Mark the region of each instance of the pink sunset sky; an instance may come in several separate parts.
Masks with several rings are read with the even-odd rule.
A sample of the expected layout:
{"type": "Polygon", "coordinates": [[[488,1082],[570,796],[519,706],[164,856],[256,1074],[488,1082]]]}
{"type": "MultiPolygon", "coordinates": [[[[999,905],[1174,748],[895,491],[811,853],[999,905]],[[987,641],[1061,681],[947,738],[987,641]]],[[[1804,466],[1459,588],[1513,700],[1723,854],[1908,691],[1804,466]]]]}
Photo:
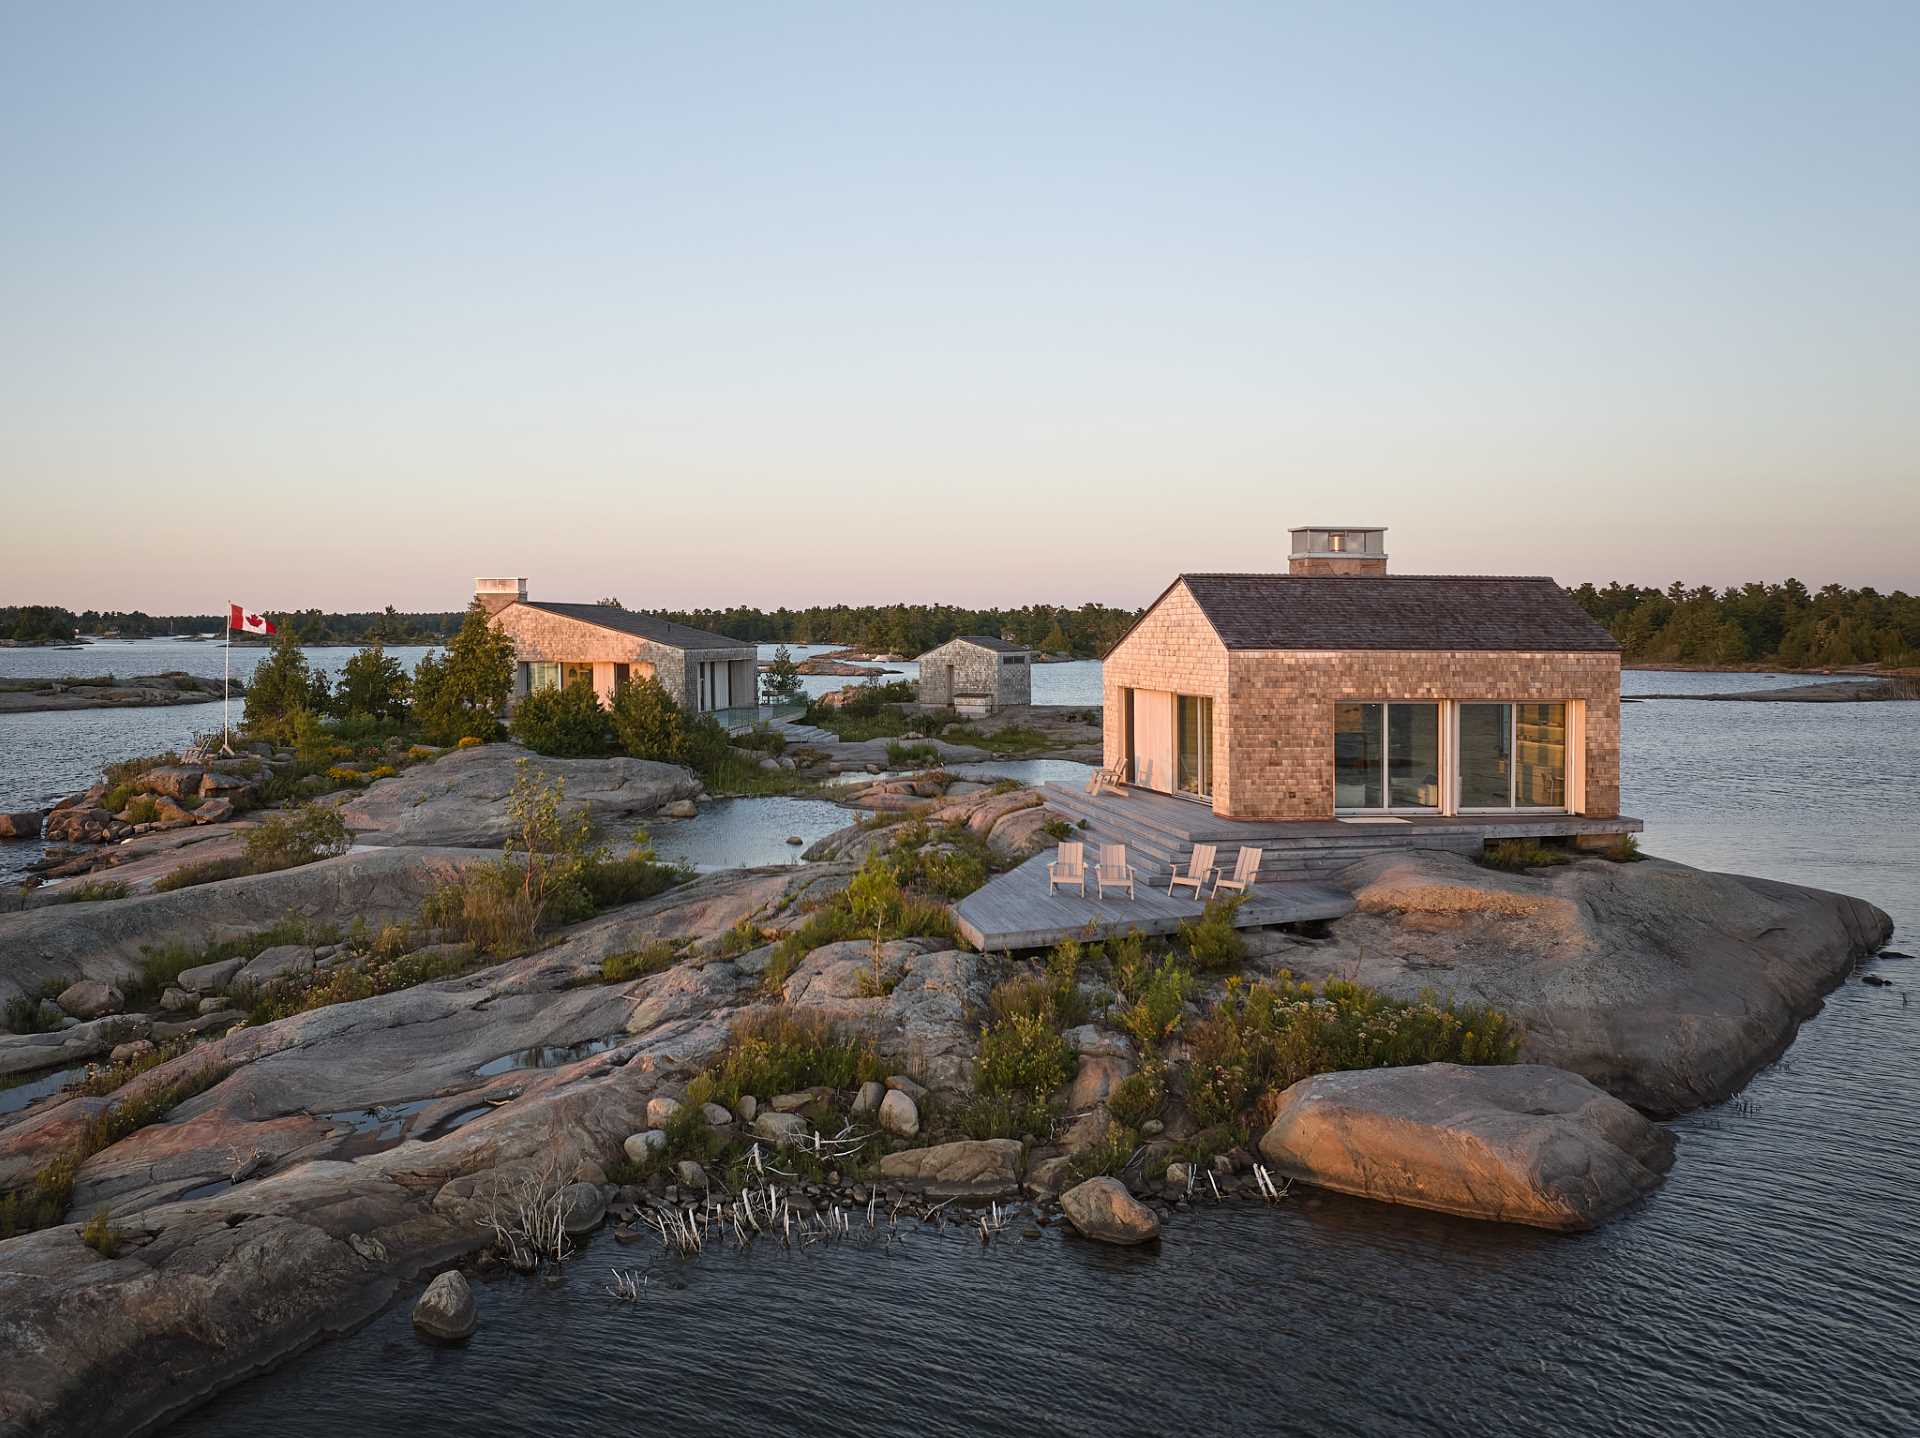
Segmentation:
{"type": "Polygon", "coordinates": [[[1177,571],[1283,569],[1290,524],[1386,524],[1395,569],[1724,584],[1758,578],[1915,588],[1920,520],[1920,202],[1915,7],[1705,3],[1682,7],[878,6],[480,7],[32,6],[9,15],[0,166],[11,218],[0,229],[0,602],[213,613],[231,598],[270,608],[458,608],[477,574],[529,575],[535,596],[672,607],[849,602],[1143,604],[1177,571]]]}

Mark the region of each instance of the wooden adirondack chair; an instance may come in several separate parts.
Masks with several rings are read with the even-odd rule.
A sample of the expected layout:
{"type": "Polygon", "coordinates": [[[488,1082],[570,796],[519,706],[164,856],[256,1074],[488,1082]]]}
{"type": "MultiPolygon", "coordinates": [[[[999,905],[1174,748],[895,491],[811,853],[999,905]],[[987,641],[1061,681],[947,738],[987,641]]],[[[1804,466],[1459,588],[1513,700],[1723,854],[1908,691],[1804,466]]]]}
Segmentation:
{"type": "Polygon", "coordinates": [[[1111,887],[1124,892],[1130,900],[1134,899],[1135,871],[1128,863],[1125,845],[1106,844],[1101,846],[1096,878],[1099,897],[1104,900],[1106,889],[1111,887]]]}
{"type": "Polygon", "coordinates": [[[1084,845],[1079,842],[1063,842],[1057,845],[1057,858],[1047,864],[1049,895],[1061,886],[1074,886],[1084,898],[1087,873],[1084,860],[1084,845]]]}
{"type": "Polygon", "coordinates": [[[1213,892],[1217,896],[1222,889],[1233,890],[1245,895],[1256,880],[1263,856],[1263,849],[1248,845],[1240,848],[1232,875],[1216,875],[1213,892]]]}
{"type": "Polygon", "coordinates": [[[1096,796],[1109,792],[1118,796],[1125,795],[1126,762],[1122,760],[1112,765],[1097,769],[1087,782],[1086,791],[1089,795],[1096,796]]]}
{"type": "Polygon", "coordinates": [[[1206,884],[1218,875],[1213,862],[1218,847],[1213,844],[1196,844],[1191,853],[1186,874],[1175,871],[1169,879],[1168,896],[1172,895],[1176,887],[1192,888],[1196,900],[1200,898],[1206,884]]]}

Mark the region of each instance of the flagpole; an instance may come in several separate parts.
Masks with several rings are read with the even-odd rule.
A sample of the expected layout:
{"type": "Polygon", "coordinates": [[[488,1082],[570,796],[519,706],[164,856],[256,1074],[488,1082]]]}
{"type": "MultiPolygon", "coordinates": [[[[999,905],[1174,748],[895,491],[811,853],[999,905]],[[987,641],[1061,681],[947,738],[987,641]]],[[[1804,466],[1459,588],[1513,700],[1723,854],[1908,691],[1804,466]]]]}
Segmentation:
{"type": "Polygon", "coordinates": [[[229,727],[229,709],[231,634],[232,630],[230,605],[225,628],[225,637],[223,671],[223,717],[222,754],[232,754],[228,735],[229,727]]]}

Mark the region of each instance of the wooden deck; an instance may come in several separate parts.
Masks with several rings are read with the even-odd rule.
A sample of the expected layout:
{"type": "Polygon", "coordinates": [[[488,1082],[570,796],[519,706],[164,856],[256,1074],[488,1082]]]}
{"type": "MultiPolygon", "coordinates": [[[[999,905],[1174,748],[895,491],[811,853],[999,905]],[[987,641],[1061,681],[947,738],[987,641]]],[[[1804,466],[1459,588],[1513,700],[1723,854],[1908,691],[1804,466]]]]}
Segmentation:
{"type": "MultiPolygon", "coordinates": [[[[1168,897],[1163,879],[1157,889],[1142,878],[1133,901],[1119,895],[1100,900],[1090,874],[1085,899],[1070,889],[1048,893],[1046,865],[1053,856],[1051,850],[994,879],[955,905],[953,913],[961,934],[980,952],[1044,948],[1066,937],[1098,939],[1122,936],[1132,929],[1146,935],[1166,935],[1202,913],[1204,905],[1184,895],[1168,897]]],[[[1250,928],[1342,917],[1354,908],[1352,899],[1345,891],[1322,884],[1297,882],[1261,882],[1235,914],[1235,927],[1250,928]]]]}

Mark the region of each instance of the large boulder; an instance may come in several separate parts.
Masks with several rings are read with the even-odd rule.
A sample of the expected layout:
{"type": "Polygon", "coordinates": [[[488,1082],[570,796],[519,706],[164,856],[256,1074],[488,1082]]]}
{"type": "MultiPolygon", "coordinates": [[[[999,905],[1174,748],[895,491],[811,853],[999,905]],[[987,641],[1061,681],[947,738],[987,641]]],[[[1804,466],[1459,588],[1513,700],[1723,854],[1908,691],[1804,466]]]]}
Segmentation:
{"type": "Polygon", "coordinates": [[[993,1140],[960,1140],[923,1148],[907,1149],[881,1157],[877,1168],[883,1179],[964,1191],[985,1192],[1018,1189],[1023,1147],[1017,1140],[1001,1139],[993,1140]]]}
{"type": "Polygon", "coordinates": [[[198,794],[205,771],[201,767],[193,765],[162,765],[146,771],[135,780],[133,787],[139,791],[177,799],[198,794]]]}
{"type": "Polygon", "coordinates": [[[0,839],[31,839],[39,836],[41,829],[41,815],[36,811],[0,812],[0,839]]]}
{"type": "Polygon", "coordinates": [[[412,1320],[414,1327],[425,1336],[442,1342],[457,1342],[470,1336],[477,1327],[477,1311],[470,1285],[456,1269],[439,1274],[428,1286],[414,1306],[412,1320]]]}
{"type": "Polygon", "coordinates": [[[97,980],[80,980],[63,989],[56,998],[56,1003],[66,1014],[85,1020],[120,1012],[126,1002],[120,989],[108,983],[97,980]]]}
{"type": "Polygon", "coordinates": [[[888,1133],[899,1138],[912,1139],[919,1133],[920,1121],[917,1105],[909,1095],[899,1090],[888,1090],[879,1106],[877,1116],[880,1127],[888,1133]]]}
{"type": "Polygon", "coordinates": [[[433,845],[499,849],[514,828],[506,805],[521,760],[542,780],[564,779],[568,809],[585,809],[597,829],[609,833],[629,833],[635,822],[678,800],[690,799],[702,790],[700,780],[687,768],[631,758],[559,759],[534,756],[516,745],[493,744],[457,751],[374,784],[344,800],[339,811],[363,843],[382,845],[433,845]]]}
{"type": "Polygon", "coordinates": [[[1737,1091],[1790,1042],[1799,1023],[1819,1010],[1822,995],[1889,939],[1892,921],[1879,908],[1847,896],[1770,880],[1708,872],[1658,860],[1622,864],[1592,859],[1536,875],[1497,873],[1450,853],[1405,851],[1360,861],[1339,873],[1358,910],[1333,926],[1330,941],[1290,949],[1273,960],[1304,978],[1345,977],[1407,1001],[1425,992],[1507,1011],[1525,1030],[1521,1058],[1574,1071],[1643,1111],[1666,1115],[1719,1101],[1737,1091]]]}
{"type": "Polygon", "coordinates": [[[244,965],[230,980],[230,987],[237,989],[257,988],[280,979],[303,976],[312,972],[316,959],[316,950],[311,946],[292,944],[269,947],[244,965]]]}
{"type": "Polygon", "coordinates": [[[1068,1219],[1084,1238],[1117,1245],[1135,1245],[1158,1238],[1161,1226],[1156,1215],[1132,1196],[1123,1183],[1111,1177],[1101,1176],[1089,1179],[1063,1192],[1058,1200],[1068,1219]]]}
{"type": "Polygon", "coordinates": [[[196,993],[224,992],[249,961],[236,957],[186,969],[177,976],[181,987],[196,993]]]}
{"type": "Polygon", "coordinates": [[[782,1145],[803,1140],[810,1131],[810,1127],[805,1117],[797,1112],[761,1112],[753,1123],[753,1131],[756,1136],[782,1145]]]}
{"type": "Polygon", "coordinates": [[[1281,1096],[1274,1120],[1259,1143],[1262,1154],[1282,1174],[1337,1191],[1470,1217],[1562,1230],[1591,1229],[1655,1188],[1673,1161],[1672,1135],[1578,1075],[1543,1065],[1471,1067],[1449,1064],[1320,1074],[1294,1084],[1281,1096]]]}

